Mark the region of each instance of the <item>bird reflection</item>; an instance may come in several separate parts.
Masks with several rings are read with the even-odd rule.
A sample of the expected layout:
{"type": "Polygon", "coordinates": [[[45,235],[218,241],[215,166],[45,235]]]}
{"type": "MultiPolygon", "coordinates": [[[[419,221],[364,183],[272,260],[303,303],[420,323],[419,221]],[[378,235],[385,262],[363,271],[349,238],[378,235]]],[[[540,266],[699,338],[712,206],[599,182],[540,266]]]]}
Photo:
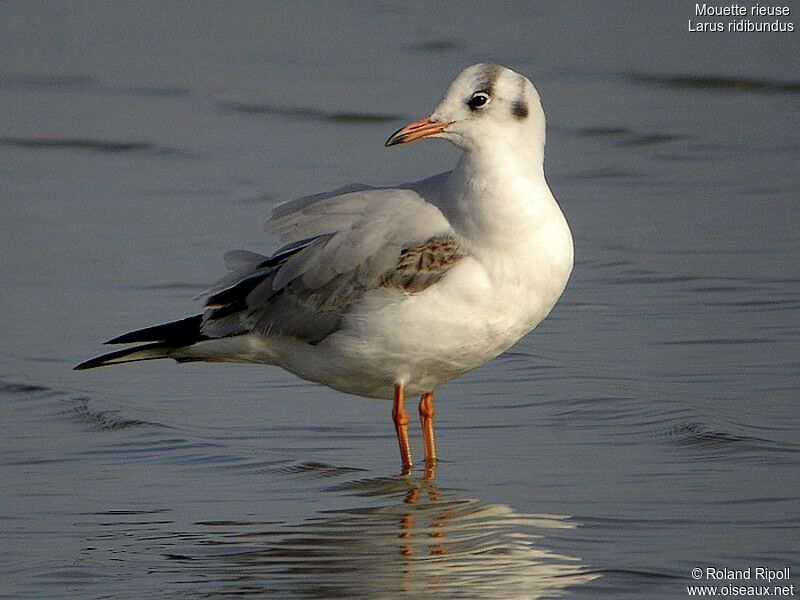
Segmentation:
{"type": "Polygon", "coordinates": [[[548,531],[573,528],[577,525],[565,516],[522,514],[506,505],[460,497],[456,491],[440,489],[432,479],[384,478],[350,481],[325,490],[359,498],[368,505],[321,512],[299,524],[270,531],[233,531],[207,530],[202,555],[192,557],[190,564],[229,582],[219,593],[279,593],[309,597],[339,598],[408,596],[413,597],[527,598],[554,597],[565,594],[569,588],[595,578],[575,559],[543,548],[548,531]]]}

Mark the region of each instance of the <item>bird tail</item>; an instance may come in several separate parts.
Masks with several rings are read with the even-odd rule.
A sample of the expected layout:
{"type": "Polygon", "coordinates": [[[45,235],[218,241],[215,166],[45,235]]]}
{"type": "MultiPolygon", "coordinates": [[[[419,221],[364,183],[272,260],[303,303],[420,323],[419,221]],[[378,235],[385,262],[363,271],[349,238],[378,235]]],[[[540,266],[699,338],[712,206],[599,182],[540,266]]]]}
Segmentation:
{"type": "Polygon", "coordinates": [[[202,320],[202,315],[195,315],[181,320],[145,328],[124,334],[106,342],[108,344],[122,344],[144,342],[149,342],[130,348],[109,353],[90,359],[75,366],[73,370],[82,370],[111,365],[137,361],[161,359],[171,357],[175,349],[184,348],[207,338],[200,331],[202,320]]]}
{"type": "Polygon", "coordinates": [[[137,361],[160,359],[169,357],[171,348],[167,344],[159,343],[144,344],[134,347],[105,354],[83,362],[74,367],[74,370],[82,370],[111,365],[137,361]]]}

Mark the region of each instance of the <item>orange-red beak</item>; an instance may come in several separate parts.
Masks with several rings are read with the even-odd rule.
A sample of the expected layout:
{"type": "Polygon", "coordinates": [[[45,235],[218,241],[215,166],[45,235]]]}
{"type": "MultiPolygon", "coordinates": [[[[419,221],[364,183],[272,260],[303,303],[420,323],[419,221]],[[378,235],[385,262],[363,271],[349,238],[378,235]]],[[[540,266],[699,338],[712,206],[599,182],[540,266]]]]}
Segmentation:
{"type": "Polygon", "coordinates": [[[386,147],[410,142],[427,137],[438,134],[444,131],[448,124],[435,122],[427,117],[408,124],[394,133],[385,143],[386,147]]]}

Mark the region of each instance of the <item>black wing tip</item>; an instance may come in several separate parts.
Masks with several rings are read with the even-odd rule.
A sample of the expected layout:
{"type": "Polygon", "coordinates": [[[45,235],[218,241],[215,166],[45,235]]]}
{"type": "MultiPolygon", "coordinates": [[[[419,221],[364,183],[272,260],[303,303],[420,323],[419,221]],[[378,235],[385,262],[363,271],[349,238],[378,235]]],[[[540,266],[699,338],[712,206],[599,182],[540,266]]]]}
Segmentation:
{"type": "Polygon", "coordinates": [[[72,371],[79,371],[92,369],[108,365],[107,360],[105,356],[101,356],[87,360],[73,367],[72,371]]]}
{"type": "Polygon", "coordinates": [[[96,359],[91,359],[74,366],[72,370],[77,371],[90,369],[95,368],[101,366],[101,363],[96,359]]]}
{"type": "Polygon", "coordinates": [[[148,331],[150,328],[146,330],[137,330],[125,333],[102,343],[105,345],[124,344],[138,343],[137,342],[145,341],[143,334],[144,331],[148,331]]]}
{"type": "Polygon", "coordinates": [[[77,371],[92,369],[113,364],[113,362],[109,362],[109,359],[121,353],[116,352],[110,354],[102,355],[85,361],[73,367],[72,370],[77,371]]]}
{"type": "Polygon", "coordinates": [[[202,314],[197,314],[186,318],[125,333],[105,342],[106,345],[139,343],[156,341],[165,343],[175,346],[187,345],[204,338],[200,330],[202,322],[202,314]]]}
{"type": "Polygon", "coordinates": [[[156,342],[135,346],[135,347],[119,350],[98,356],[83,362],[72,368],[77,371],[118,364],[124,364],[128,362],[159,359],[169,357],[169,347],[161,342],[156,342]]]}
{"type": "Polygon", "coordinates": [[[146,344],[105,354],[85,361],[75,366],[73,370],[86,370],[113,364],[166,357],[168,353],[154,352],[159,349],[168,352],[169,349],[191,345],[206,338],[201,332],[202,314],[192,316],[176,321],[128,332],[109,340],[104,344],[131,344],[146,342],[146,344]]]}

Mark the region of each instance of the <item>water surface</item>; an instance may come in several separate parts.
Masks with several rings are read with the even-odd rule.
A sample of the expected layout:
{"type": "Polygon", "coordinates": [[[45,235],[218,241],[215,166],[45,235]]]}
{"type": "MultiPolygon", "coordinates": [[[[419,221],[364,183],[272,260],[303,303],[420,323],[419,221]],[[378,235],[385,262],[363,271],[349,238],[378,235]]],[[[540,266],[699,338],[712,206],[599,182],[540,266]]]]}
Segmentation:
{"type": "MultiPolygon", "coordinates": [[[[800,300],[798,75],[796,35],[689,35],[690,3],[411,4],[387,2],[345,8],[334,4],[0,4],[0,202],[0,312],[0,595],[4,597],[288,597],[683,598],[694,566],[794,568],[798,566],[800,300]],[[198,308],[192,297],[223,272],[221,255],[230,248],[270,249],[260,225],[276,202],[358,181],[377,184],[416,179],[451,167],[457,151],[437,141],[384,150],[383,141],[404,122],[427,114],[458,70],[478,60],[496,60],[531,76],[542,95],[548,119],[547,174],[576,237],[576,266],[570,285],[550,318],[502,357],[438,390],[438,444],[442,459],[435,481],[399,477],[389,404],[341,395],[269,367],[151,363],[74,374],[70,367],[101,350],[100,342],[129,329],[184,316],[198,308]]],[[[412,427],[414,451],[422,452],[418,429],[412,427]]]]}

